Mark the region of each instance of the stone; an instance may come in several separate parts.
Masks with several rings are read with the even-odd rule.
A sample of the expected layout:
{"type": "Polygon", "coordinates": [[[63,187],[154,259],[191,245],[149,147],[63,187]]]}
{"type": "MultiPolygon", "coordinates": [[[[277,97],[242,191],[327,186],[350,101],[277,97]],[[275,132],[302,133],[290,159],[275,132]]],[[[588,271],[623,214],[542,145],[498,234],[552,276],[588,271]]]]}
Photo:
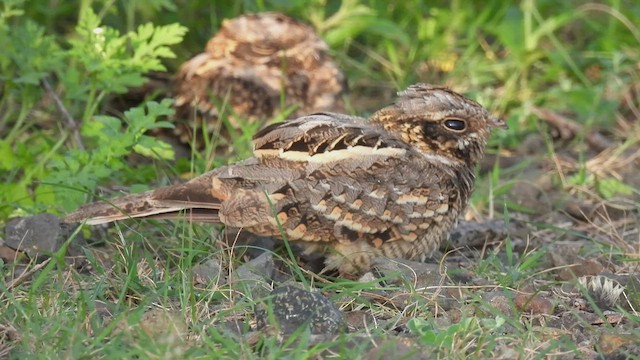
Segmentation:
{"type": "Polygon", "coordinates": [[[337,334],[346,329],[346,324],[344,315],[335,304],[319,293],[304,290],[292,285],[285,285],[274,289],[264,303],[256,312],[257,325],[258,329],[264,328],[268,325],[275,325],[283,335],[290,335],[303,326],[307,326],[311,334],[317,335],[324,334],[337,334]]]}
{"type": "Polygon", "coordinates": [[[13,249],[26,252],[31,257],[47,256],[58,251],[73,233],[75,229],[75,225],[62,223],[59,218],[51,214],[45,213],[27,217],[11,219],[7,224],[5,230],[5,245],[13,249]]]}
{"type": "Polygon", "coordinates": [[[219,260],[214,258],[211,258],[193,267],[192,272],[194,283],[204,285],[206,286],[212,283],[217,283],[221,284],[226,282],[226,278],[222,272],[222,265],[219,260]]]}
{"type": "Polygon", "coordinates": [[[255,298],[261,297],[269,292],[272,288],[270,284],[274,276],[276,266],[272,252],[264,252],[263,254],[240,266],[231,273],[229,279],[229,284],[242,291],[245,290],[255,298]]]}

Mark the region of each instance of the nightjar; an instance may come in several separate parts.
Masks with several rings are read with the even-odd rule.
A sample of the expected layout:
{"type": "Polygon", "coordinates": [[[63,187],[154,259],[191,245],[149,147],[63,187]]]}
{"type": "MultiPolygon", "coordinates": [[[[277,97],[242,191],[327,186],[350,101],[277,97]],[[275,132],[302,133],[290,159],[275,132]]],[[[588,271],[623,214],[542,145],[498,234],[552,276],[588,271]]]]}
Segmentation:
{"type": "Polygon", "coordinates": [[[267,126],[255,135],[253,157],[232,165],[224,166],[197,177],[186,183],[87,205],[66,217],[67,222],[86,221],[89,225],[136,217],[168,219],[185,218],[194,221],[220,223],[261,235],[287,239],[302,246],[305,252],[324,254],[326,268],[351,273],[368,270],[374,256],[421,260],[431,254],[447,236],[467,204],[474,187],[474,168],[483,155],[487,140],[493,128],[506,126],[503,121],[491,115],[479,104],[447,88],[418,83],[399,93],[395,103],[376,112],[368,119],[333,113],[318,113],[267,126]]]}
{"type": "MultiPolygon", "coordinates": [[[[233,127],[238,128],[238,119],[253,121],[263,121],[273,118],[281,111],[292,111],[288,116],[295,117],[319,111],[343,111],[342,95],[346,87],[345,77],[329,55],[327,44],[316,35],[311,27],[279,13],[267,12],[245,15],[224,21],[218,33],[209,40],[204,52],[194,57],[182,65],[175,78],[176,134],[182,142],[188,143],[193,139],[194,119],[196,131],[201,135],[202,131],[201,123],[205,121],[208,136],[217,131],[225,132],[225,127],[219,121],[220,112],[224,107],[226,116],[233,127]]],[[[202,141],[197,141],[196,145],[202,146],[202,141]]]]}

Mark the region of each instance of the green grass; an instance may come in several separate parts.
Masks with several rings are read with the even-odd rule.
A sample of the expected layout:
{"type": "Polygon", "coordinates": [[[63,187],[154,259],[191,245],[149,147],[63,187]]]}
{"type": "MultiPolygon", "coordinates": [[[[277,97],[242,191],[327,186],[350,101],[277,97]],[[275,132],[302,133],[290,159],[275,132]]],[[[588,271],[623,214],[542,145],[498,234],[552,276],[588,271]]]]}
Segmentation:
{"type": "Polygon", "coordinates": [[[102,239],[102,243],[78,247],[70,242],[44,262],[0,262],[0,357],[25,358],[311,358],[334,354],[359,359],[375,345],[399,349],[393,342],[408,336],[414,353],[428,353],[440,358],[539,358],[560,355],[586,359],[595,352],[605,352],[602,334],[615,334],[631,343],[640,341],[637,288],[625,283],[625,296],[613,309],[625,321],[595,322],[587,313],[605,320],[603,309],[584,309],[574,306],[581,293],[564,290],[575,282],[558,274],[587,259],[603,265],[602,273],[637,274],[640,181],[634,174],[640,152],[640,71],[640,4],[611,0],[596,4],[573,1],[440,1],[322,0],[217,2],[168,0],[134,1],[32,2],[0,0],[0,213],[0,228],[12,217],[49,212],[62,215],[114,186],[140,191],[175,181],[248,156],[255,123],[230,130],[235,153],[226,159],[215,155],[216,141],[206,142],[204,151],[175,163],[170,147],[145,132],[167,126],[172,107],[161,96],[115,116],[111,100],[142,83],[146,71],[175,71],[181,62],[199,52],[224,19],[252,11],[279,10],[315,26],[349,79],[348,111],[365,116],[393,99],[394,92],[418,81],[447,84],[475,99],[506,120],[510,129],[494,134],[487,153],[500,156],[498,165],[482,172],[467,217],[478,221],[494,217],[529,226],[502,244],[448,254],[460,268],[449,268],[433,286],[419,287],[405,278],[366,282],[315,276],[299,270],[285,251],[275,254],[301,285],[320,290],[347,314],[368,314],[368,323],[338,336],[319,339],[302,330],[286,340],[254,328],[253,310],[267,295],[253,293],[249,287],[219,281],[204,285],[193,282],[193,267],[211,258],[221,261],[225,278],[245,262],[242,253],[215,239],[216,227],[164,222],[127,222],[96,235],[95,229],[80,229],[88,237],[102,239]],[[521,293],[548,296],[555,305],[553,314],[533,313],[517,306],[514,297],[521,293]],[[548,109],[579,124],[571,138],[560,138],[535,109],[548,109]],[[538,189],[550,212],[540,213],[513,192],[528,188],[538,189]],[[567,203],[607,206],[607,212],[588,213],[586,222],[573,219],[567,203]],[[598,133],[612,146],[606,151],[595,151],[588,141],[598,133]],[[495,306],[486,293],[505,292],[506,307],[495,306]],[[63,255],[69,246],[80,250],[76,265],[63,255]],[[241,323],[242,335],[224,325],[232,320],[241,323]],[[148,159],[134,167],[129,164],[133,153],[148,159]],[[509,158],[517,159],[515,166],[502,167],[509,158]],[[159,321],[152,324],[147,318],[155,313],[159,321]],[[460,283],[459,274],[472,278],[460,283]]]}

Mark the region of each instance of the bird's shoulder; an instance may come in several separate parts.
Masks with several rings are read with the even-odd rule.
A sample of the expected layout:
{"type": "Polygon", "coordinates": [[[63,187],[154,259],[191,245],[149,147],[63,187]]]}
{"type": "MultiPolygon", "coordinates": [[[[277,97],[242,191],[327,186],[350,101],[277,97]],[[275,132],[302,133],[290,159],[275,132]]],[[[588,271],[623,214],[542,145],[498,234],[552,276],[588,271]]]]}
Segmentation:
{"type": "Polygon", "coordinates": [[[302,161],[316,163],[324,163],[370,156],[391,157],[401,157],[411,150],[410,146],[386,131],[380,126],[371,123],[364,118],[334,113],[318,113],[287,121],[270,125],[255,134],[253,139],[254,149],[254,156],[258,158],[275,157],[292,161],[302,161]]]}

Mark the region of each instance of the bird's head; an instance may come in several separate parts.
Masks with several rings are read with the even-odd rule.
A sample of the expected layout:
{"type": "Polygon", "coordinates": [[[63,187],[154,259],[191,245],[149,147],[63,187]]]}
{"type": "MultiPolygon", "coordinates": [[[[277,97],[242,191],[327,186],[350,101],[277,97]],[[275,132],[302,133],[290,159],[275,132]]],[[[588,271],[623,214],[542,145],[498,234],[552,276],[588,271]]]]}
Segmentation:
{"type": "Polygon", "coordinates": [[[499,127],[506,128],[504,121],[491,115],[486,109],[476,102],[461,95],[447,88],[423,84],[416,84],[399,93],[395,103],[378,111],[371,116],[370,121],[381,124],[387,130],[416,149],[432,162],[456,166],[475,166],[484,154],[484,150],[492,129],[499,127]]]}

